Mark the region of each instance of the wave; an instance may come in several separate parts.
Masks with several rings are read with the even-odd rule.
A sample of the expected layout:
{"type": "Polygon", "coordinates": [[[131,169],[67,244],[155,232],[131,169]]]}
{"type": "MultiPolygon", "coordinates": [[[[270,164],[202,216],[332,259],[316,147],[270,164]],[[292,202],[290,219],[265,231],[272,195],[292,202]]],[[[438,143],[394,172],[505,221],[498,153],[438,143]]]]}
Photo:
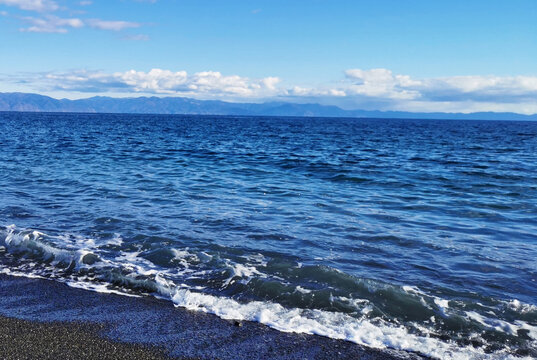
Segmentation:
{"type": "MultiPolygon", "coordinates": [[[[16,276],[36,277],[64,282],[68,285],[93,291],[133,296],[154,296],[172,301],[175,306],[216,315],[225,319],[255,321],[281,331],[319,335],[380,349],[385,348],[415,352],[435,358],[446,359],[490,358],[499,359],[518,358],[507,345],[492,352],[478,331],[493,331],[509,336],[524,337],[531,348],[537,344],[537,327],[532,325],[530,320],[537,316],[535,305],[524,304],[516,300],[503,303],[504,308],[517,314],[520,318],[510,322],[493,316],[494,311],[490,310],[488,316],[474,307],[462,312],[457,309],[468,307],[451,300],[428,294],[415,286],[385,287],[380,291],[366,284],[364,289],[372,294],[369,299],[335,294],[336,288],[329,292],[326,299],[333,309],[290,306],[289,302],[266,299],[258,300],[229,291],[234,286],[247,287],[260,280],[279,280],[277,289],[292,289],[292,293],[310,300],[326,292],[289,283],[287,279],[276,279],[275,275],[260,269],[268,269],[268,261],[263,254],[248,254],[246,262],[240,263],[216,253],[188,249],[162,248],[146,250],[143,258],[140,246],[127,245],[119,235],[107,240],[95,240],[74,235],[50,235],[31,229],[19,229],[14,224],[0,229],[0,272],[16,276]],[[424,322],[412,321],[404,322],[382,314],[376,296],[383,296],[387,299],[401,297],[408,304],[415,302],[435,315],[424,322]],[[474,338],[482,341],[481,347],[446,338],[433,323],[445,319],[457,319],[459,323],[474,329],[474,338]],[[207,286],[211,281],[200,281],[209,277],[219,280],[216,287],[207,286]]],[[[297,271],[311,271],[299,265],[297,271]]],[[[348,275],[340,273],[339,278],[347,279],[348,275]]]]}

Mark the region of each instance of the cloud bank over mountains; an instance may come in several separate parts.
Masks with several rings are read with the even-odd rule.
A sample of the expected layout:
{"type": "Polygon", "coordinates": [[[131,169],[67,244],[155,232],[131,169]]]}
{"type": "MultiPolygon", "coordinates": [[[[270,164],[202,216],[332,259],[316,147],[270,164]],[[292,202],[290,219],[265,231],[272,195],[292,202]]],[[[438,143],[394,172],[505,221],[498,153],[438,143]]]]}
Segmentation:
{"type": "Polygon", "coordinates": [[[352,69],[345,72],[348,82],[344,89],[346,96],[358,96],[387,102],[393,105],[401,106],[403,110],[420,111],[461,111],[465,112],[480,111],[511,111],[529,114],[537,112],[537,77],[533,76],[459,76],[419,79],[415,79],[407,75],[394,74],[388,69],[374,69],[368,70],[352,69]]]}
{"type": "Polygon", "coordinates": [[[424,99],[432,101],[457,101],[470,100],[475,101],[516,102],[533,101],[537,93],[537,77],[523,76],[508,77],[490,76],[458,76],[441,78],[421,79],[414,79],[406,75],[394,75],[388,69],[374,69],[366,71],[358,69],[352,69],[345,72],[348,79],[353,83],[349,88],[349,93],[359,94],[395,99],[405,99],[409,100],[424,99]]]}
{"type": "Polygon", "coordinates": [[[222,98],[254,98],[276,96],[282,92],[277,86],[280,81],[277,77],[268,77],[260,79],[251,79],[235,75],[226,76],[214,71],[207,71],[195,73],[190,75],[185,71],[178,71],[174,72],[169,70],[153,69],[148,72],[132,70],[124,72],[107,73],[101,72],[80,71],[57,73],[39,74],[33,80],[41,83],[44,91],[58,90],[74,92],[105,93],[109,92],[127,94],[133,93],[152,94],[183,95],[222,98]]]}
{"type": "Polygon", "coordinates": [[[342,78],[333,82],[312,87],[286,84],[282,79],[272,76],[256,79],[235,75],[225,75],[216,71],[203,71],[190,74],[185,71],[177,71],[154,69],[146,72],[133,70],[110,73],[99,71],[80,70],[63,72],[29,73],[6,77],[0,80],[27,86],[26,91],[46,93],[110,94],[124,96],[135,94],[141,95],[184,96],[201,99],[217,99],[229,101],[246,101],[291,100],[297,102],[317,102],[352,108],[359,108],[376,110],[464,112],[487,111],[504,111],[528,114],[537,113],[537,77],[525,76],[502,77],[498,76],[460,76],[436,78],[415,79],[408,75],[396,74],[387,69],[350,69],[343,72],[342,78]]]}

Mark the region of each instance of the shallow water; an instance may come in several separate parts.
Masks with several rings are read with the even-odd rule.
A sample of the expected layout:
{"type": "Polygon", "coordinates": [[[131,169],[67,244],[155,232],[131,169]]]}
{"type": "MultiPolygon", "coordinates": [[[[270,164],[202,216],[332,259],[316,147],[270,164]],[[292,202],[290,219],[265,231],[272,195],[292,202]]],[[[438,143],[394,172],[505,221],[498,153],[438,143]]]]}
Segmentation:
{"type": "Polygon", "coordinates": [[[168,298],[179,306],[215,313],[221,317],[259,321],[280,330],[313,333],[373,346],[408,350],[442,358],[537,356],[537,122],[520,122],[280,118],[0,113],[0,272],[50,278],[88,289],[168,298]]]}

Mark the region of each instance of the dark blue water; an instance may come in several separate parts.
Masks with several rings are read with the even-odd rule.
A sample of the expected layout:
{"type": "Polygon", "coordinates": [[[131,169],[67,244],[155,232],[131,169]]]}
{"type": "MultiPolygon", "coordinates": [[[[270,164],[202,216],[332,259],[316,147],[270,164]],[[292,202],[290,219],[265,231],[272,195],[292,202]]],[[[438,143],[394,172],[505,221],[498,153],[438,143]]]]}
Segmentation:
{"type": "Polygon", "coordinates": [[[258,321],[281,330],[314,333],[377,347],[389,347],[414,351],[442,358],[537,356],[537,122],[518,122],[281,118],[0,113],[0,270],[6,273],[49,278],[94,290],[170,298],[176,305],[213,313],[226,318],[258,321]]]}

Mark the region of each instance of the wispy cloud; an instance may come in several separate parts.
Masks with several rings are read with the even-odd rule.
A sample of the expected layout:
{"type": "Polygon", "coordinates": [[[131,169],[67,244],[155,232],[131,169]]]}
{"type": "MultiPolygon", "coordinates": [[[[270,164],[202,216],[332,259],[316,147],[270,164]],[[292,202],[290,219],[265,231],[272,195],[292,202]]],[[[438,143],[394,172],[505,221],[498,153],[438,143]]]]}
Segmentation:
{"type": "Polygon", "coordinates": [[[63,18],[52,15],[47,15],[39,18],[35,17],[22,17],[23,21],[30,24],[32,26],[20,28],[20,31],[25,32],[48,33],[67,33],[69,29],[77,28],[81,28],[85,26],[101,30],[116,31],[120,31],[129,28],[137,28],[141,26],[141,24],[132,22],[122,21],[108,21],[97,19],[84,20],[79,18],[63,18]]]}
{"type": "Polygon", "coordinates": [[[42,18],[24,17],[23,20],[32,25],[26,28],[19,29],[24,32],[30,32],[53,33],[67,33],[69,28],[80,28],[84,26],[83,21],[77,18],[62,18],[55,16],[50,15],[42,18]]]}
{"type": "Polygon", "coordinates": [[[136,34],[132,35],[126,35],[121,38],[125,40],[136,41],[147,41],[151,38],[148,35],[144,34],[136,34]]]}
{"type": "MultiPolygon", "coordinates": [[[[30,24],[30,26],[19,29],[23,32],[46,33],[66,33],[71,29],[76,28],[80,28],[85,26],[96,29],[110,31],[120,31],[131,28],[138,28],[142,26],[141,23],[119,20],[103,20],[98,18],[82,19],[84,18],[65,17],[49,14],[53,12],[60,14],[67,12],[73,15],[77,13],[85,13],[85,11],[77,10],[71,10],[65,7],[60,7],[56,1],[50,0],[0,0],[0,5],[12,6],[28,12],[36,12],[41,14],[32,14],[32,16],[12,16],[30,24]]],[[[78,2],[78,6],[89,6],[93,2],[89,0],[83,0],[78,2]]],[[[4,16],[8,16],[7,11],[1,11],[0,15],[4,16]]]]}
{"type": "Polygon", "coordinates": [[[0,4],[17,7],[23,10],[42,12],[49,12],[58,10],[59,8],[58,4],[52,0],[0,0],[0,4]]]}
{"type": "Polygon", "coordinates": [[[299,86],[294,86],[289,89],[285,90],[284,94],[288,96],[296,97],[318,98],[323,97],[343,97],[348,96],[344,90],[329,87],[311,88],[299,86]]]}
{"type": "Polygon", "coordinates": [[[97,19],[90,19],[86,21],[90,27],[102,30],[116,31],[120,31],[124,29],[131,28],[137,28],[141,26],[141,24],[135,22],[121,21],[109,21],[97,19]]]}

